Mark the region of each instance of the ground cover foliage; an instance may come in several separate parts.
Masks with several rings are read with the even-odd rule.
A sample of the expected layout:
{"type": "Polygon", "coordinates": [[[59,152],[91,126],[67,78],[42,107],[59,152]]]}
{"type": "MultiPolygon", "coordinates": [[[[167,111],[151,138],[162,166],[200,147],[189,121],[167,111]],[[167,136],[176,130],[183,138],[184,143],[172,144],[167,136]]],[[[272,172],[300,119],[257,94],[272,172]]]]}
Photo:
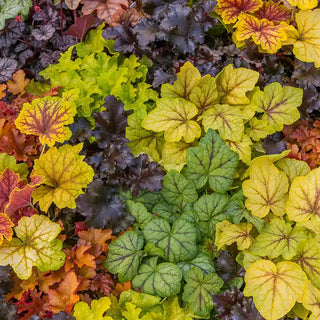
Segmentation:
{"type": "Polygon", "coordinates": [[[122,0],[0,0],[0,319],[52,319],[56,320],[107,319],[125,320],[260,319],[318,319],[320,315],[320,215],[319,208],[320,24],[320,3],[316,0],[223,0],[175,1],[153,0],[136,1],[122,0]]]}

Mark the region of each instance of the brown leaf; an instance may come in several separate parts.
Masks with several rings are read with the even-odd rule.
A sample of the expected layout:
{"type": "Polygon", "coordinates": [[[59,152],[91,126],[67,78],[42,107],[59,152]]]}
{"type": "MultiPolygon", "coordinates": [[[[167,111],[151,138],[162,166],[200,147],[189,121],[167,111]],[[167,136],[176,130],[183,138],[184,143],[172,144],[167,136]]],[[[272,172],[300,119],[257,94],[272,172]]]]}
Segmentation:
{"type": "Polygon", "coordinates": [[[31,80],[25,79],[25,74],[23,70],[18,70],[17,72],[13,74],[13,81],[11,80],[8,81],[8,91],[13,94],[15,95],[19,94],[19,97],[23,95],[25,92],[25,88],[29,82],[31,80]]]}

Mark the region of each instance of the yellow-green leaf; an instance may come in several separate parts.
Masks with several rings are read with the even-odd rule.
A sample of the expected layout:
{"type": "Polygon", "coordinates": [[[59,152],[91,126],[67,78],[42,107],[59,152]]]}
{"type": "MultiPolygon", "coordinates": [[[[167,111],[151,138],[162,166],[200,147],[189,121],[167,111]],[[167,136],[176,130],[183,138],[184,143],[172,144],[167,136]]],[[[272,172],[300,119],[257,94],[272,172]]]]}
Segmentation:
{"type": "Polygon", "coordinates": [[[304,291],[302,302],[305,308],[311,311],[312,313],[308,319],[309,320],[316,320],[320,319],[320,290],[315,287],[309,282],[304,291]]]}
{"type": "Polygon", "coordinates": [[[82,188],[85,188],[92,181],[94,174],[93,169],[83,161],[84,156],[80,156],[79,153],[81,150],[83,145],[82,143],[74,146],[64,145],[58,149],[54,147],[50,148],[48,151],[35,161],[33,174],[43,176],[44,178],[43,184],[34,191],[32,195],[33,199],[35,202],[39,201],[40,209],[46,212],[53,202],[60,208],[76,208],[75,200],[79,195],[83,193],[82,188]]]}
{"type": "Polygon", "coordinates": [[[268,215],[270,211],[279,216],[285,215],[285,207],[287,198],[288,184],[288,179],[285,173],[281,171],[270,161],[264,158],[259,159],[255,159],[251,166],[249,171],[250,179],[243,182],[242,186],[244,195],[248,198],[245,203],[246,207],[251,211],[252,215],[262,218],[268,215]]]}
{"type": "Polygon", "coordinates": [[[303,90],[299,88],[287,87],[282,88],[280,84],[275,82],[275,83],[270,84],[264,88],[264,92],[261,91],[257,92],[253,95],[251,103],[256,106],[256,111],[259,113],[263,113],[261,120],[266,122],[267,128],[271,130],[267,134],[272,134],[283,129],[283,126],[286,125],[291,124],[300,118],[300,114],[297,107],[301,105],[302,101],[303,90]]]}
{"type": "Polygon", "coordinates": [[[176,74],[178,78],[173,85],[167,84],[163,84],[161,87],[161,96],[164,97],[176,98],[178,97],[187,99],[189,96],[193,87],[194,87],[201,78],[201,75],[198,69],[192,65],[193,64],[189,62],[187,62],[180,68],[180,72],[176,74]]]}
{"type": "Polygon", "coordinates": [[[142,125],[145,129],[160,132],[164,131],[164,137],[167,142],[178,142],[183,138],[186,143],[192,142],[201,135],[201,129],[198,123],[192,119],[198,114],[198,108],[192,103],[180,98],[162,98],[157,101],[157,107],[149,113],[143,121],[142,125]]]}
{"type": "Polygon", "coordinates": [[[238,153],[239,155],[239,159],[243,161],[245,164],[250,165],[251,159],[251,148],[252,142],[248,135],[244,134],[243,134],[240,141],[231,141],[227,140],[226,142],[230,149],[238,153]]]}
{"type": "Polygon", "coordinates": [[[21,279],[28,279],[32,273],[32,267],[36,266],[43,272],[51,270],[58,270],[64,263],[65,255],[62,250],[62,242],[56,238],[61,230],[60,225],[51,221],[47,216],[34,215],[30,217],[23,217],[19,220],[18,225],[14,228],[16,237],[10,241],[4,240],[0,248],[0,262],[2,266],[10,264],[17,275],[21,279]]]}
{"type": "Polygon", "coordinates": [[[226,220],[223,221],[216,224],[216,236],[215,243],[219,249],[220,249],[227,245],[231,245],[232,243],[236,242],[239,250],[247,249],[251,246],[253,239],[250,233],[252,227],[252,223],[245,223],[233,224],[226,220]]]}
{"type": "Polygon", "coordinates": [[[279,257],[281,255],[286,260],[290,260],[296,255],[297,247],[301,240],[306,239],[306,230],[303,228],[295,227],[293,230],[289,223],[285,223],[284,219],[274,218],[267,225],[266,223],[261,232],[254,241],[251,252],[256,255],[266,257],[266,256],[272,259],[279,257]]]}
{"type": "Polygon", "coordinates": [[[202,123],[206,131],[210,128],[218,130],[221,137],[228,140],[234,141],[238,141],[240,140],[244,130],[244,125],[242,112],[235,106],[225,104],[223,105],[216,105],[203,113],[199,118],[199,120],[202,119],[202,123]]]}
{"type": "Polygon", "coordinates": [[[246,273],[245,278],[246,286],[244,290],[244,296],[252,296],[256,307],[262,316],[268,320],[277,320],[289,312],[291,308],[295,305],[296,301],[301,302],[302,295],[305,287],[307,284],[307,278],[305,274],[298,265],[292,262],[280,262],[276,265],[271,261],[261,259],[251,264],[246,273]]]}
{"type": "Polygon", "coordinates": [[[316,7],[318,4],[318,0],[287,0],[290,4],[290,5],[294,6],[298,6],[298,8],[304,10],[308,9],[312,9],[316,7]]]}
{"type": "Polygon", "coordinates": [[[31,105],[29,102],[24,104],[15,122],[16,127],[23,133],[35,135],[39,136],[40,143],[52,146],[57,142],[63,142],[71,137],[71,130],[66,125],[73,123],[77,110],[74,102],[78,97],[78,91],[74,90],[64,92],[62,98],[49,96],[33,100],[31,105]]]}
{"type": "Polygon", "coordinates": [[[312,217],[316,215],[320,217],[320,168],[318,168],[313,170],[305,176],[295,178],[292,183],[289,192],[289,198],[286,207],[286,209],[289,219],[298,222],[308,221],[312,217]]]}
{"type": "Polygon", "coordinates": [[[268,124],[265,120],[261,120],[254,117],[249,122],[250,127],[248,128],[247,133],[253,141],[259,141],[264,138],[267,137],[268,133],[273,131],[273,128],[270,128],[268,124]]]}
{"type": "Polygon", "coordinates": [[[233,69],[233,66],[230,64],[224,68],[222,72],[219,73],[216,79],[218,89],[223,95],[221,103],[236,105],[238,104],[242,105],[251,103],[249,99],[246,95],[246,93],[254,89],[257,82],[259,78],[259,73],[255,71],[244,68],[233,69]]]}

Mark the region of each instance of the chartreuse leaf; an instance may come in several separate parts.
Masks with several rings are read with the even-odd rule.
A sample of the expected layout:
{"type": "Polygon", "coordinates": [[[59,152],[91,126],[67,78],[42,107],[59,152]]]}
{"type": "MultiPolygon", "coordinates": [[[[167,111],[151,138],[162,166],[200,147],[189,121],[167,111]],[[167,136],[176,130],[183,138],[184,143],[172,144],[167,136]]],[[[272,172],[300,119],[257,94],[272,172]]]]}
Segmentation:
{"type": "Polygon", "coordinates": [[[209,182],[210,187],[215,191],[223,193],[232,185],[235,170],[238,164],[238,156],[235,152],[231,151],[217,133],[210,129],[209,129],[205,136],[201,139],[198,147],[189,148],[187,155],[187,167],[183,170],[183,174],[191,181],[193,181],[197,189],[201,188],[209,182]]]}
{"type": "Polygon", "coordinates": [[[196,229],[191,223],[184,219],[179,219],[173,222],[172,227],[170,225],[166,220],[159,218],[161,219],[154,219],[144,226],[143,230],[143,234],[145,238],[147,243],[153,244],[163,250],[165,254],[167,261],[175,263],[181,261],[185,261],[194,258],[197,252],[196,237],[197,239],[196,229]]]}
{"type": "Polygon", "coordinates": [[[311,9],[315,8],[318,4],[318,0],[287,0],[290,4],[290,5],[294,6],[298,6],[299,9],[304,10],[311,9]]]}
{"type": "Polygon", "coordinates": [[[264,120],[258,119],[255,117],[249,121],[249,127],[246,131],[246,132],[250,137],[252,140],[257,141],[258,141],[266,137],[267,137],[268,133],[273,131],[273,130],[268,123],[264,120]]]}
{"type": "Polygon", "coordinates": [[[161,96],[171,98],[178,98],[178,97],[187,99],[189,96],[193,87],[194,87],[201,78],[201,75],[198,69],[192,65],[193,64],[189,62],[187,62],[180,68],[180,72],[176,74],[178,78],[173,85],[167,84],[163,84],[161,87],[161,96]]]}
{"type": "Polygon", "coordinates": [[[288,261],[280,262],[276,264],[268,260],[261,259],[251,264],[245,275],[245,280],[246,286],[244,290],[244,296],[252,296],[256,307],[262,316],[268,320],[276,320],[280,318],[290,311],[297,301],[301,302],[304,289],[307,284],[307,277],[300,267],[295,263],[288,261]]]}
{"type": "Polygon", "coordinates": [[[311,217],[316,216],[320,216],[320,204],[319,206],[320,198],[320,168],[318,168],[313,170],[305,176],[297,177],[292,181],[291,187],[289,191],[289,197],[286,206],[286,211],[290,220],[300,222],[308,221],[311,217]]]}
{"type": "Polygon", "coordinates": [[[226,220],[219,222],[216,226],[216,236],[215,243],[219,249],[220,249],[227,245],[231,245],[232,243],[236,242],[239,250],[242,250],[250,248],[253,241],[253,237],[249,234],[252,228],[252,223],[245,223],[233,224],[226,220]]]}
{"type": "Polygon", "coordinates": [[[170,204],[180,206],[184,203],[192,203],[196,201],[198,197],[198,193],[196,192],[195,188],[192,183],[186,179],[183,175],[178,172],[174,170],[170,170],[164,178],[163,183],[163,188],[161,194],[166,201],[170,204]]]}
{"type": "Polygon", "coordinates": [[[258,159],[255,159],[250,168],[250,179],[243,182],[242,186],[244,195],[248,198],[245,203],[247,208],[251,211],[252,215],[262,218],[268,215],[270,211],[276,215],[281,216],[285,214],[285,207],[287,198],[288,184],[288,179],[285,173],[276,168],[272,162],[265,158],[258,159]]]}
{"type": "Polygon", "coordinates": [[[76,319],[77,320],[113,320],[113,318],[109,316],[104,316],[104,313],[110,308],[111,302],[109,297],[103,297],[98,300],[92,300],[91,305],[91,307],[85,302],[82,301],[75,304],[74,309],[73,315],[76,319]]]}
{"type": "Polygon", "coordinates": [[[267,225],[266,223],[261,232],[257,237],[253,243],[251,252],[256,255],[270,257],[268,258],[273,259],[281,255],[286,260],[291,260],[297,253],[297,247],[301,240],[305,239],[307,236],[306,229],[299,227],[292,228],[290,224],[285,222],[283,219],[273,218],[267,225]]]}
{"type": "Polygon", "coordinates": [[[167,320],[190,320],[194,319],[194,314],[188,307],[182,308],[180,307],[178,298],[179,297],[175,296],[174,297],[170,297],[164,301],[162,305],[163,305],[164,312],[167,320]]]}
{"type": "Polygon", "coordinates": [[[251,161],[251,148],[252,142],[250,138],[247,134],[242,134],[241,139],[238,141],[233,141],[227,140],[226,142],[229,148],[235,152],[239,154],[239,159],[243,161],[245,164],[249,165],[251,161]]]}
{"type": "Polygon", "coordinates": [[[167,142],[178,142],[183,138],[185,142],[189,143],[192,142],[201,135],[201,129],[198,123],[192,119],[198,114],[198,109],[194,104],[186,100],[179,98],[174,99],[170,98],[162,98],[157,101],[157,107],[148,114],[143,121],[142,125],[145,129],[160,132],[164,131],[164,137],[167,142]]]}
{"type": "Polygon", "coordinates": [[[222,72],[219,73],[216,79],[218,89],[223,95],[222,99],[222,103],[234,105],[249,104],[250,102],[249,98],[246,95],[246,93],[254,89],[259,77],[259,73],[245,68],[241,68],[233,69],[233,66],[230,64],[224,68],[222,72]]]}
{"type": "Polygon", "coordinates": [[[309,282],[304,291],[303,297],[302,300],[303,305],[306,309],[311,311],[313,313],[309,316],[308,320],[318,320],[320,317],[320,290],[315,287],[309,282]]]}
{"type": "Polygon", "coordinates": [[[31,275],[33,266],[37,267],[40,271],[45,272],[51,270],[57,270],[64,264],[65,256],[62,250],[62,242],[56,238],[62,229],[59,224],[50,221],[48,217],[40,215],[34,215],[30,217],[23,217],[19,220],[18,225],[14,229],[16,236],[10,241],[4,240],[0,247],[0,262],[2,266],[10,264],[17,275],[21,279],[28,279],[31,275]]]}
{"type": "Polygon", "coordinates": [[[264,88],[264,92],[260,91],[256,92],[252,97],[251,104],[255,106],[257,113],[263,113],[261,120],[265,122],[269,130],[268,134],[272,134],[277,131],[281,131],[284,125],[291,124],[300,118],[300,114],[297,107],[301,105],[302,101],[303,90],[299,88],[289,87],[282,87],[279,83],[275,82],[275,83],[270,84],[264,88]]]}
{"type": "Polygon", "coordinates": [[[308,164],[304,161],[300,161],[295,159],[286,158],[282,159],[281,159],[274,164],[281,170],[285,172],[289,180],[290,185],[294,179],[295,178],[299,176],[306,176],[311,170],[308,164]]]}
{"type": "Polygon", "coordinates": [[[26,178],[28,175],[29,174],[28,167],[25,163],[21,163],[17,164],[16,161],[16,159],[12,156],[11,156],[6,153],[1,153],[0,156],[0,174],[2,174],[6,169],[10,169],[15,172],[19,174],[21,178],[26,178]]]}
{"type": "Polygon", "coordinates": [[[297,249],[297,255],[295,258],[295,262],[299,264],[308,277],[315,286],[320,289],[320,250],[319,243],[315,240],[310,239],[306,239],[300,243],[297,249]]]}
{"type": "Polygon", "coordinates": [[[220,289],[223,284],[223,280],[219,278],[216,273],[211,273],[204,276],[202,272],[199,268],[194,268],[188,272],[185,277],[186,284],[184,288],[182,299],[189,304],[194,313],[199,316],[205,317],[209,317],[213,304],[212,295],[219,293],[220,289]]]}
{"type": "Polygon", "coordinates": [[[144,243],[143,236],[139,233],[128,231],[119,237],[108,246],[109,249],[107,258],[104,262],[104,266],[112,273],[117,273],[120,281],[122,282],[131,280],[137,273],[141,260],[144,255],[144,251],[142,250],[144,243]]]}
{"type": "Polygon", "coordinates": [[[150,213],[147,210],[143,204],[139,203],[137,203],[131,200],[127,200],[126,203],[128,210],[130,213],[130,214],[134,216],[136,220],[139,227],[142,228],[149,222],[154,219],[154,216],[150,213]]]}
{"type": "Polygon", "coordinates": [[[163,263],[157,264],[158,257],[151,257],[145,259],[138,270],[138,274],[134,277],[132,281],[132,285],[134,289],[138,289],[142,292],[150,294],[157,295],[161,297],[168,297],[179,293],[180,289],[180,282],[182,278],[182,274],[178,267],[174,264],[170,263],[163,263]]]}
{"type": "Polygon", "coordinates": [[[202,119],[202,123],[206,132],[210,128],[218,130],[221,138],[233,141],[239,141],[244,131],[243,115],[240,109],[235,106],[225,104],[221,105],[218,104],[213,107],[206,110],[203,114],[199,119],[202,119]]]}
{"type": "Polygon", "coordinates": [[[39,139],[42,144],[46,144],[50,147],[54,145],[57,142],[63,142],[71,137],[71,130],[66,125],[73,123],[74,119],[73,119],[77,112],[75,103],[74,102],[78,97],[78,90],[69,90],[71,91],[64,92],[62,98],[48,96],[33,100],[31,105],[29,102],[24,104],[15,122],[16,127],[23,133],[35,135],[39,136],[39,139]]]}
{"type": "Polygon", "coordinates": [[[82,143],[74,146],[64,145],[58,149],[54,147],[50,148],[48,151],[35,161],[33,175],[44,176],[43,184],[34,191],[32,195],[35,202],[39,201],[40,209],[47,212],[53,201],[59,208],[76,208],[75,200],[79,195],[83,193],[82,188],[85,188],[92,181],[94,174],[93,169],[83,161],[84,156],[80,156],[79,153],[81,150],[83,145],[82,143]]]}

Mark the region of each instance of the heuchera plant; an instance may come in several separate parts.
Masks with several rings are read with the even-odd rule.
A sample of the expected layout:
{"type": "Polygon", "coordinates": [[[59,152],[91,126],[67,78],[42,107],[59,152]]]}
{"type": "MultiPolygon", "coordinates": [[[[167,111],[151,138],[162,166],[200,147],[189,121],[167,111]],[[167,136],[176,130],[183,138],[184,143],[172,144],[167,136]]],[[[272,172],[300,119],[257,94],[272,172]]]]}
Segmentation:
{"type": "Polygon", "coordinates": [[[253,301],[261,315],[268,320],[276,320],[291,312],[299,317],[304,313],[306,317],[311,310],[310,319],[317,319],[320,313],[318,305],[320,295],[319,277],[320,249],[318,236],[319,230],[318,194],[319,190],[319,169],[311,170],[305,162],[287,158],[281,159],[281,155],[261,156],[253,160],[249,169],[249,179],[242,183],[243,193],[247,199],[245,203],[246,208],[250,210],[252,216],[263,219],[263,226],[249,222],[234,224],[226,220],[219,222],[216,226],[216,244],[219,250],[236,242],[239,253],[237,261],[246,268],[244,295],[253,297],[253,301]]]}
{"type": "Polygon", "coordinates": [[[302,89],[290,87],[283,87],[278,83],[273,83],[265,87],[263,91],[255,86],[259,77],[259,73],[245,68],[233,68],[232,64],[225,67],[215,78],[209,75],[201,77],[200,72],[191,63],[187,62],[181,68],[173,85],[165,84],[161,86],[161,98],[157,100],[156,106],[143,120],[137,116],[136,111],[128,117],[128,127],[126,131],[126,135],[130,142],[128,145],[134,154],[147,153],[150,158],[161,163],[167,170],[173,168],[181,171],[186,162],[186,156],[188,148],[198,144],[198,138],[210,128],[217,130],[232,150],[238,153],[240,158],[244,163],[249,164],[251,160],[251,146],[269,135],[282,130],[285,124],[290,124],[299,119],[300,115],[297,107],[302,103],[302,89]]]}

